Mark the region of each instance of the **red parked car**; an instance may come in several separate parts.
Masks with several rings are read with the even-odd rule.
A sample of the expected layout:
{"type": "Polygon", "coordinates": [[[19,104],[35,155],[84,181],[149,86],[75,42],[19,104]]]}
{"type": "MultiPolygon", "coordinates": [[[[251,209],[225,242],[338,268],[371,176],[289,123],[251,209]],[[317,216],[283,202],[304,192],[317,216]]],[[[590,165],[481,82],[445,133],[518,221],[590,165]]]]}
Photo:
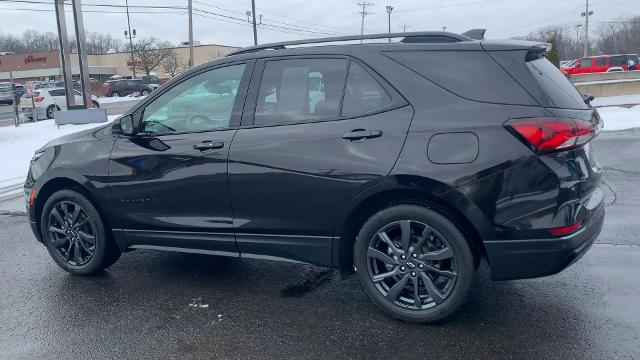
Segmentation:
{"type": "Polygon", "coordinates": [[[571,67],[561,68],[562,72],[568,75],[572,75],[590,73],[597,73],[615,71],[619,71],[640,70],[638,55],[634,54],[623,54],[619,55],[606,55],[586,57],[581,58],[571,67]]]}

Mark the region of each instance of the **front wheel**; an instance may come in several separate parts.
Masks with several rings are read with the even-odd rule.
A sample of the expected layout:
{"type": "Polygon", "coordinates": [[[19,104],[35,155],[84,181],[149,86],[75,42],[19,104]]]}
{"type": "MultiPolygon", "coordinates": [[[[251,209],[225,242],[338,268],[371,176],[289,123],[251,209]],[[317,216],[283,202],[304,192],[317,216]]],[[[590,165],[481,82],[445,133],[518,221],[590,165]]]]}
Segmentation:
{"type": "Polygon", "coordinates": [[[81,275],[89,275],[112,265],[121,255],[115,243],[109,235],[99,213],[90,201],[84,196],[78,192],[70,190],[62,190],[53,194],[45,203],[40,221],[40,226],[45,246],[53,259],[58,265],[69,273],[81,275]]]}
{"type": "Polygon", "coordinates": [[[383,210],[372,216],[363,226],[359,233],[354,246],[354,261],[359,279],[368,297],[379,307],[393,317],[409,322],[431,322],[443,319],[455,311],[462,303],[472,281],[475,269],[472,251],[464,236],[452,222],[440,214],[426,207],[414,205],[398,205],[383,210]]]}
{"type": "Polygon", "coordinates": [[[146,89],[145,89],[141,91],[141,95],[144,96],[146,96],[150,94],[150,91],[146,89]]]}

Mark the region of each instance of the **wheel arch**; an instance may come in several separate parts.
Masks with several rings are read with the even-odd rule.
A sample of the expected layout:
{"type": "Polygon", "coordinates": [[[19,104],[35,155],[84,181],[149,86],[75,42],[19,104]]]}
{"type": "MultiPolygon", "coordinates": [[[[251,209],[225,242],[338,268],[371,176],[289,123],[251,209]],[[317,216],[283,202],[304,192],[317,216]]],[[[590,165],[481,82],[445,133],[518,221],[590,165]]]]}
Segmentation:
{"type": "MultiPolygon", "coordinates": [[[[108,234],[111,234],[111,228],[109,220],[100,204],[96,201],[92,191],[82,184],[82,182],[78,179],[74,179],[70,177],[64,177],[60,176],[49,179],[41,185],[37,192],[34,205],[33,219],[39,224],[45,204],[52,194],[61,190],[72,190],[78,192],[87,198],[96,209],[100,215],[105,225],[105,229],[108,234]]],[[[37,229],[39,233],[39,238],[42,239],[42,235],[40,232],[40,227],[38,224],[37,229]]]]}
{"type": "Polygon", "coordinates": [[[400,204],[418,204],[432,209],[453,220],[454,224],[458,226],[470,243],[477,266],[481,258],[486,255],[482,240],[489,237],[492,230],[490,225],[480,210],[459,191],[444,184],[431,179],[414,176],[391,176],[380,183],[368,189],[351,201],[343,212],[336,227],[334,249],[334,266],[339,267],[343,274],[353,272],[353,246],[358,232],[366,220],[380,210],[387,207],[400,204]]]}

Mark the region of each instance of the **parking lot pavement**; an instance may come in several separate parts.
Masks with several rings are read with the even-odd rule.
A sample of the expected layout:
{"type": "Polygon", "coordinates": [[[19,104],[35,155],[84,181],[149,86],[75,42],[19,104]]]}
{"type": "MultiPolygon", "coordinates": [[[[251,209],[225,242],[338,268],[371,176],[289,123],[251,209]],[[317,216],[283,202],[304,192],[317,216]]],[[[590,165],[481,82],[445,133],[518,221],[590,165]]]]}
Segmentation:
{"type": "Polygon", "coordinates": [[[542,279],[501,282],[489,282],[487,266],[482,266],[466,303],[455,317],[436,325],[413,325],[391,319],[375,308],[364,295],[354,276],[342,282],[334,271],[306,265],[139,250],[126,254],[109,270],[96,277],[68,276],[50,260],[44,248],[34,241],[25,217],[17,212],[0,215],[0,352],[5,358],[129,358],[142,359],[175,358],[460,358],[499,359],[503,358],[626,359],[640,357],[640,241],[637,220],[640,216],[640,188],[637,179],[640,163],[635,160],[640,150],[640,130],[602,134],[595,143],[602,166],[606,168],[607,210],[605,226],[597,244],[579,262],[560,274],[542,279]]]}

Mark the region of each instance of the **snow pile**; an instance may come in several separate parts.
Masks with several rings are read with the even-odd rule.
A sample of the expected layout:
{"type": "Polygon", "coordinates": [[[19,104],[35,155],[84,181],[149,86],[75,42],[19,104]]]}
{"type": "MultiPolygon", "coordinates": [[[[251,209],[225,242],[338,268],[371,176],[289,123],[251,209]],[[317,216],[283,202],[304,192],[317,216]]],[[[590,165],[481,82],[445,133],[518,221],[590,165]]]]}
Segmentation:
{"type": "Polygon", "coordinates": [[[117,97],[101,97],[97,99],[98,103],[101,104],[113,103],[122,102],[129,102],[134,100],[138,100],[138,101],[143,99],[147,96],[138,96],[138,97],[127,95],[129,96],[117,97]]]}
{"type": "Polygon", "coordinates": [[[603,131],[613,131],[622,130],[640,127],[640,106],[635,106],[631,108],[617,107],[611,107],[599,108],[598,111],[604,122],[604,126],[603,131]]]}
{"type": "Polygon", "coordinates": [[[598,97],[594,99],[591,103],[594,107],[609,106],[623,105],[627,105],[640,104],[640,94],[636,94],[632,95],[627,95],[604,97],[598,97]]]}
{"type": "MultiPolygon", "coordinates": [[[[2,170],[0,173],[0,184],[6,186],[24,183],[27,174],[30,161],[35,151],[51,140],[72,133],[104,125],[106,123],[77,125],[65,125],[58,127],[55,125],[54,120],[45,120],[34,123],[29,122],[16,127],[12,126],[0,127],[0,161],[2,170]]],[[[115,120],[119,115],[109,116],[109,121],[115,120]]]]}

